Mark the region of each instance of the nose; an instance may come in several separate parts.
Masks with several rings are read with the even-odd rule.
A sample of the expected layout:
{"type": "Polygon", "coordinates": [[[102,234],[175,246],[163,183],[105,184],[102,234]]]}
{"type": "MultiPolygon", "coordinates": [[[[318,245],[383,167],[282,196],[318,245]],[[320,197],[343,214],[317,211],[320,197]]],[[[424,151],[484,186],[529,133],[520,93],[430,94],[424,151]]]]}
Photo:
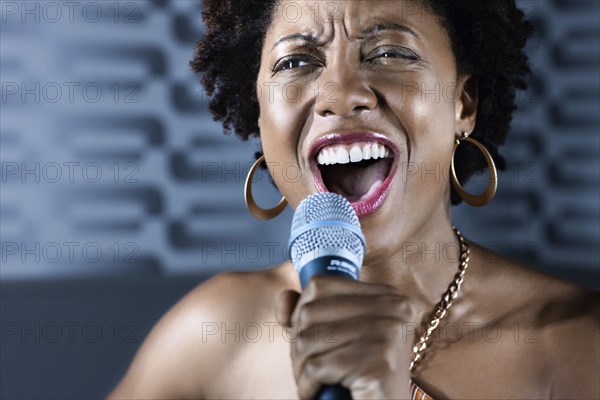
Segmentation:
{"type": "Polygon", "coordinates": [[[365,78],[355,69],[346,64],[336,68],[331,68],[328,72],[321,75],[318,84],[319,91],[317,93],[315,103],[315,113],[321,116],[330,116],[334,115],[345,118],[351,117],[363,111],[373,110],[377,105],[378,100],[376,94],[372,89],[365,78]]]}

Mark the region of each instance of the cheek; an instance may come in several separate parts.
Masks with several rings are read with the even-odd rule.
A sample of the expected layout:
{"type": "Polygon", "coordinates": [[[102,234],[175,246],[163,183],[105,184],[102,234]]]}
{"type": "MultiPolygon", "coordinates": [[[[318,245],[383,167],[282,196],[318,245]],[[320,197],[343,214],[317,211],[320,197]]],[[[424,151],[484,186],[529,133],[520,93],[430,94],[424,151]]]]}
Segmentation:
{"type": "Polygon", "coordinates": [[[402,84],[396,88],[395,95],[390,97],[393,109],[397,110],[398,117],[405,126],[410,141],[415,145],[419,145],[425,141],[429,141],[431,145],[439,141],[446,141],[454,135],[454,83],[443,84],[433,79],[423,80],[416,79],[414,82],[402,84]]]}
{"type": "MultiPolygon", "coordinates": [[[[422,201],[424,192],[437,191],[443,193],[449,181],[449,168],[452,154],[455,126],[454,83],[441,83],[434,79],[420,79],[414,78],[415,83],[405,84],[395,88],[396,95],[390,98],[390,105],[400,123],[405,130],[410,151],[410,159],[403,160],[406,164],[403,171],[407,184],[407,195],[415,194],[422,201]]],[[[433,199],[435,196],[425,196],[433,199]]],[[[440,201],[436,197],[434,201],[440,201]]]]}
{"type": "Polygon", "coordinates": [[[402,112],[410,117],[404,119],[411,121],[412,126],[407,127],[409,138],[415,146],[422,146],[426,148],[436,147],[437,144],[445,144],[454,137],[454,113],[455,109],[454,98],[454,83],[450,82],[444,83],[432,78],[429,78],[409,84],[402,96],[402,112]]]}
{"type": "Polygon", "coordinates": [[[263,90],[262,96],[259,101],[260,111],[260,133],[262,147],[269,166],[269,170],[278,188],[294,208],[307,193],[303,183],[309,178],[303,174],[298,161],[298,142],[302,128],[301,117],[298,107],[293,103],[285,100],[282,95],[282,91],[275,88],[270,93],[263,90]]]}

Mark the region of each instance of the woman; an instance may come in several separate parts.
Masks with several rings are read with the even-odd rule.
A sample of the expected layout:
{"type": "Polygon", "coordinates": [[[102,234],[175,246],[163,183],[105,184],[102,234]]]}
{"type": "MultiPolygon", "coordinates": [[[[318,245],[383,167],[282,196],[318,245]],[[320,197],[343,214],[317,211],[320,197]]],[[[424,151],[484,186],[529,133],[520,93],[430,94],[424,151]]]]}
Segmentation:
{"type": "MultiPolygon", "coordinates": [[[[341,384],[351,391],[353,398],[454,398],[459,399],[599,398],[599,294],[512,262],[468,240],[452,228],[450,206],[463,200],[478,206],[490,201],[495,191],[495,170],[504,166],[496,147],[504,142],[515,106],[515,89],[524,89],[528,65],[523,49],[532,29],[512,0],[478,1],[334,1],[322,2],[206,0],[203,5],[207,34],[199,43],[192,66],[203,75],[203,83],[213,98],[209,108],[216,118],[243,138],[260,134],[265,159],[276,186],[294,209],[304,197],[319,191],[334,191],[346,197],[356,210],[368,245],[359,281],[316,277],[302,293],[294,266],[289,261],[266,271],[221,274],[197,287],[163,317],[146,340],[122,382],[110,398],[314,398],[323,385],[341,384]],[[465,193],[459,185],[487,166],[491,174],[487,191],[482,196],[465,193]],[[282,169],[296,164],[302,179],[289,181],[282,169]]],[[[249,194],[248,206],[260,218],[273,217],[285,205],[261,212],[249,194]]]]}

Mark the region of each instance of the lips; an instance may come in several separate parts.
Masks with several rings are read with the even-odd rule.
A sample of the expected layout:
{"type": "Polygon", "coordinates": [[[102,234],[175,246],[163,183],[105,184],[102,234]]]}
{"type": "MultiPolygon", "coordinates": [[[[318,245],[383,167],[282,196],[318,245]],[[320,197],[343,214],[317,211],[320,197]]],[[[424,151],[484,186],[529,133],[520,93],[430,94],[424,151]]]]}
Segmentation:
{"type": "Polygon", "coordinates": [[[396,167],[398,151],[394,143],[383,135],[371,132],[354,132],[345,134],[330,134],[320,138],[313,143],[309,152],[309,159],[315,185],[319,192],[334,192],[346,197],[360,217],[374,213],[383,203],[389,191],[396,167]]]}

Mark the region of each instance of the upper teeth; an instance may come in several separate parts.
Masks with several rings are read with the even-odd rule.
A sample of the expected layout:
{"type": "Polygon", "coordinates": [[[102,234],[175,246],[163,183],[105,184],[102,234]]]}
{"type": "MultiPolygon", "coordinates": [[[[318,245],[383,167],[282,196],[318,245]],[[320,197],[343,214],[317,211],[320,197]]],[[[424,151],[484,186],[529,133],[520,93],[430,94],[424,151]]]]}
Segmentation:
{"type": "Polygon", "coordinates": [[[349,145],[338,144],[325,147],[320,150],[317,155],[318,164],[322,165],[343,164],[358,162],[365,160],[391,157],[392,153],[388,147],[382,144],[374,142],[356,143],[349,145]]]}

